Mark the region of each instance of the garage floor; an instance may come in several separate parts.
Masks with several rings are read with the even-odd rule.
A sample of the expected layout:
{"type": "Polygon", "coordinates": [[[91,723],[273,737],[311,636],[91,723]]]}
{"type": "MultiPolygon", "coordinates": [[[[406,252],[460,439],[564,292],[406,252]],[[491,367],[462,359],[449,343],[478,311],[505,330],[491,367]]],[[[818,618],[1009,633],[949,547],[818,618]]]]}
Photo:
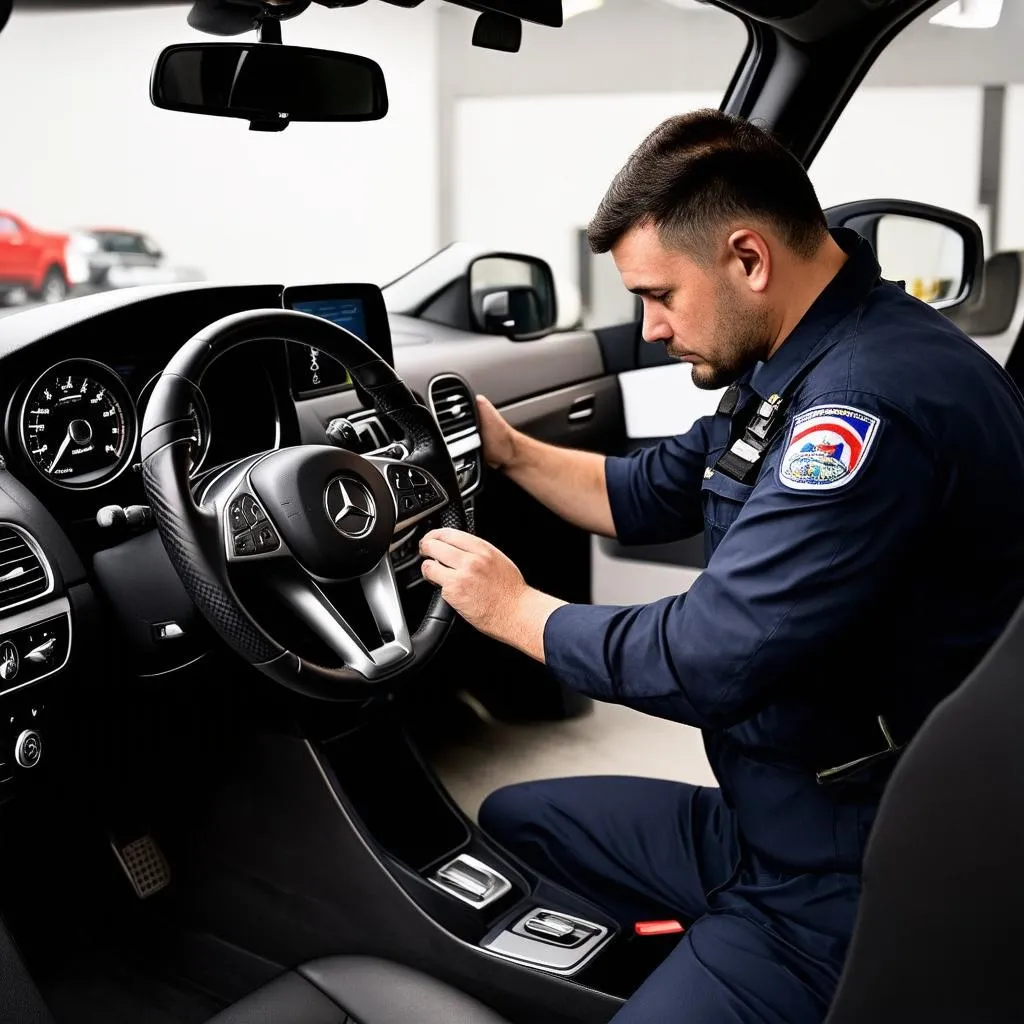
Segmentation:
{"type": "Polygon", "coordinates": [[[595,703],[590,714],[570,721],[525,725],[497,723],[469,698],[463,698],[476,714],[466,716],[466,725],[440,749],[428,755],[450,793],[468,815],[474,818],[484,797],[498,787],[515,782],[570,775],[619,774],[637,775],[715,785],[703,748],[699,730],[656,719],[619,706],[595,703]]]}

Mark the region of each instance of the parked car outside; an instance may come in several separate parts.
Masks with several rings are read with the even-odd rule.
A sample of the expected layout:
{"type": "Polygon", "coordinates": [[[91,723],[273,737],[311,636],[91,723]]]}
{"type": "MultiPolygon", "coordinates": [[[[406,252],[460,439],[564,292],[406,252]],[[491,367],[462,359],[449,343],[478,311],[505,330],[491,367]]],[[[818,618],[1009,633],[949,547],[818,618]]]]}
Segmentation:
{"type": "Polygon", "coordinates": [[[206,276],[198,269],[170,265],[162,248],[151,236],[139,230],[119,227],[101,227],[91,226],[76,229],[73,236],[79,249],[84,253],[88,264],[88,290],[93,291],[152,284],[177,283],[203,280],[206,276]]]}
{"type": "Polygon", "coordinates": [[[28,224],[21,216],[0,210],[0,304],[12,299],[28,297],[46,302],[57,302],[67,297],[74,288],[88,280],[88,265],[76,239],[68,233],[41,231],[28,224]]]}

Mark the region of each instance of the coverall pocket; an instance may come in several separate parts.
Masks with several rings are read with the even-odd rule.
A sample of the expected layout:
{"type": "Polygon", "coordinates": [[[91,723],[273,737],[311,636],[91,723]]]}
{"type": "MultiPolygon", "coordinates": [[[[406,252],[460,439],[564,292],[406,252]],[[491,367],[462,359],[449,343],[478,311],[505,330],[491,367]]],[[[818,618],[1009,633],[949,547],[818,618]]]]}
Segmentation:
{"type": "Polygon", "coordinates": [[[716,472],[702,481],[702,503],[704,519],[710,537],[712,550],[716,547],[724,535],[736,520],[753,489],[753,485],[740,483],[720,472],[716,472]]]}

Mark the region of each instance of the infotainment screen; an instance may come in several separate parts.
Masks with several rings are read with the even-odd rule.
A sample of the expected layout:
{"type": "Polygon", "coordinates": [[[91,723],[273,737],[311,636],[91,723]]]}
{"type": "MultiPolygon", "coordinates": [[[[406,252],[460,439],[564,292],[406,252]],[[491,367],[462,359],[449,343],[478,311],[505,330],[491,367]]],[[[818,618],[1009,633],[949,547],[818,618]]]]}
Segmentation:
{"type": "MultiPolygon", "coordinates": [[[[345,328],[363,340],[388,363],[393,365],[392,345],[386,310],[380,289],[373,285],[361,284],[336,284],[285,288],[283,295],[283,307],[323,318],[345,328]]],[[[321,351],[305,345],[289,344],[287,348],[292,392],[297,399],[352,388],[351,377],[343,366],[321,351]]]]}

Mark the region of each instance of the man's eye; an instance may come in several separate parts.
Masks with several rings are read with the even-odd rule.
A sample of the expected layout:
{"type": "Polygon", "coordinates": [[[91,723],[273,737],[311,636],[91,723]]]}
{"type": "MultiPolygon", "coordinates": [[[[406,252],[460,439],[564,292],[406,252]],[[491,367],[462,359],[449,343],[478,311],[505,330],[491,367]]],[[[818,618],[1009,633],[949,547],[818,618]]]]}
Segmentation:
{"type": "Polygon", "coordinates": [[[654,301],[664,304],[668,303],[672,295],[671,291],[661,292],[652,294],[651,297],[654,301]]]}

